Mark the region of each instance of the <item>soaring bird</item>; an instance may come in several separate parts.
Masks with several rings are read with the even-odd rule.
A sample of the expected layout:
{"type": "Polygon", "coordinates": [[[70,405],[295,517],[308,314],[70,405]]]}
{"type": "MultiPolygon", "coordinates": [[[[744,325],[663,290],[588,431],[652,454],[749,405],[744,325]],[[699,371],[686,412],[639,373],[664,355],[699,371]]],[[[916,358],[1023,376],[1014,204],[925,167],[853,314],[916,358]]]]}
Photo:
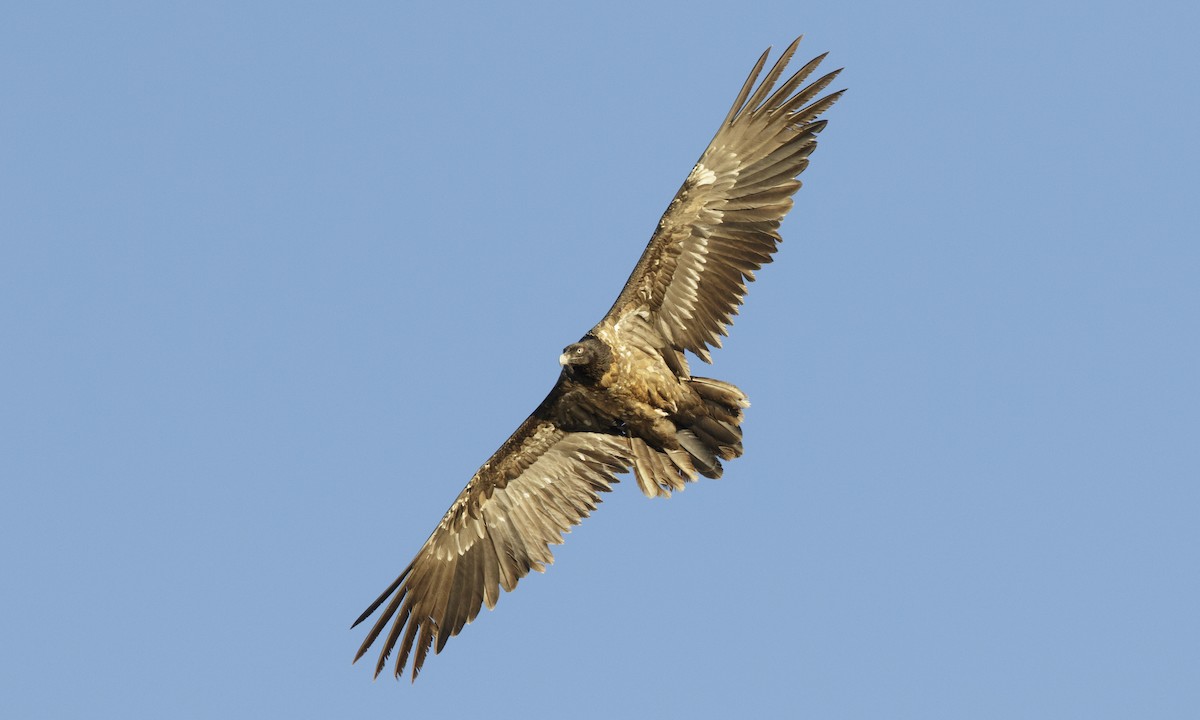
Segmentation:
{"type": "Polygon", "coordinates": [[[355,627],[383,608],[355,656],[356,662],[383,636],[374,676],[382,672],[393,649],[399,649],[394,672],[399,678],[411,657],[414,682],[432,646],[438,654],[486,606],[490,609],[532,569],[542,572],[553,559],[549,547],[594,510],[620,474],[631,470],[646,497],[666,496],[700,477],[720,478],[723,462],[742,455],[741,423],[748,398],[731,383],[691,375],[685,351],[711,364],[710,348],[719,347],[757,269],[769,262],[781,239],[778,231],[826,121],[819,118],[844,91],[820,96],[841,70],[831,72],[802,87],[826,55],[815,57],[774,89],[799,44],[796,39],[756,86],[771,49],[759,58],[713,138],[671,202],[622,291],[601,321],[560,354],[561,374],[546,398],[472,477],[411,562],[354,623],[355,627]]]}

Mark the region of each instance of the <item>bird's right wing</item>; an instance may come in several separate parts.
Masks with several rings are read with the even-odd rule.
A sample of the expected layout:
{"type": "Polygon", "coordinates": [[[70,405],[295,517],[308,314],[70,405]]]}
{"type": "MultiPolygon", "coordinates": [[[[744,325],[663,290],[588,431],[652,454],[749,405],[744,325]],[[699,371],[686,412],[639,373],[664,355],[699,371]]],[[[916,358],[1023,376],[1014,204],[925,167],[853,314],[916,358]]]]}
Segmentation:
{"type": "Polygon", "coordinates": [[[490,610],[498,601],[500,588],[510,592],[531,569],[541,571],[554,560],[548,546],[562,542],[562,535],[593,511],[618,474],[632,465],[631,441],[588,412],[570,392],[563,392],[563,381],[472,478],[410,564],[353,624],[362,623],[383,604],[384,608],[359,649],[354,661],[363,656],[391,621],[374,672],[378,677],[393,649],[400,648],[394,675],[401,675],[415,645],[411,674],[414,681],[433,643],[439,654],[447,640],[475,618],[484,603],[490,610]]]}

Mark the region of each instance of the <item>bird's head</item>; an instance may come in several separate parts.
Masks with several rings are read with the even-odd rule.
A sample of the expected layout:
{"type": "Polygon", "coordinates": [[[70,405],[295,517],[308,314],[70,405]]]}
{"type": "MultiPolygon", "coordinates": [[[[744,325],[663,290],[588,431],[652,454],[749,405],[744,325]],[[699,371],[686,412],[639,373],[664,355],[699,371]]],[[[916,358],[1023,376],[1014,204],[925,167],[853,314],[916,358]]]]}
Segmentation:
{"type": "Polygon", "coordinates": [[[601,378],[611,365],[612,352],[606,344],[597,338],[589,335],[585,337],[580,341],[564,348],[559,360],[565,371],[570,378],[589,384],[595,384],[601,378]]]}

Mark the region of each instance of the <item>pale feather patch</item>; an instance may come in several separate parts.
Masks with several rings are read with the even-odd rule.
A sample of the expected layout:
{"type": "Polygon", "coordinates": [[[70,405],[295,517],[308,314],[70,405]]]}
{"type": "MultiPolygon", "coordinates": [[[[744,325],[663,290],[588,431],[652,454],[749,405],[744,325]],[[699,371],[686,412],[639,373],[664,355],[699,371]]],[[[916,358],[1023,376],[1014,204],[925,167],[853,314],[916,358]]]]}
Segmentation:
{"type": "Polygon", "coordinates": [[[716,173],[699,162],[694,168],[689,179],[693,185],[700,187],[714,184],[716,180],[716,173]]]}

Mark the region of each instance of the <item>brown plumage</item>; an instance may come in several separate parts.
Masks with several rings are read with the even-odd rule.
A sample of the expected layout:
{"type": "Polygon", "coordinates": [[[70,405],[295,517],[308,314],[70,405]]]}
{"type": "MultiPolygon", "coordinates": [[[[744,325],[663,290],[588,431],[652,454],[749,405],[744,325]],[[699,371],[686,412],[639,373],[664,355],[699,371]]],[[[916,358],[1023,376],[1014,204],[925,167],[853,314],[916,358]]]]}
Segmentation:
{"type": "Polygon", "coordinates": [[[742,454],[740,422],[748,400],[737,387],[721,381],[691,376],[684,354],[688,350],[707,363],[738,310],[753,272],[769,261],[780,239],[778,229],[826,121],[817,118],[839,98],[841,91],[816,99],[839,72],[828,73],[800,89],[825,56],[816,57],[774,90],[800,39],[795,40],[755,88],[769,52],[761,56],[711,142],[665,212],[649,244],[612,308],[580,341],[563,349],[561,377],[538,408],[473,476],[411,563],[353,624],[357,625],[383,608],[355,656],[356,661],[382,636],[383,642],[374,673],[381,673],[393,648],[399,650],[394,673],[399,677],[411,658],[414,681],[431,647],[437,652],[486,606],[490,609],[532,569],[542,571],[553,559],[548,548],[591,512],[621,473],[631,470],[646,496],[666,496],[701,476],[720,477],[723,463],[742,454]]]}

